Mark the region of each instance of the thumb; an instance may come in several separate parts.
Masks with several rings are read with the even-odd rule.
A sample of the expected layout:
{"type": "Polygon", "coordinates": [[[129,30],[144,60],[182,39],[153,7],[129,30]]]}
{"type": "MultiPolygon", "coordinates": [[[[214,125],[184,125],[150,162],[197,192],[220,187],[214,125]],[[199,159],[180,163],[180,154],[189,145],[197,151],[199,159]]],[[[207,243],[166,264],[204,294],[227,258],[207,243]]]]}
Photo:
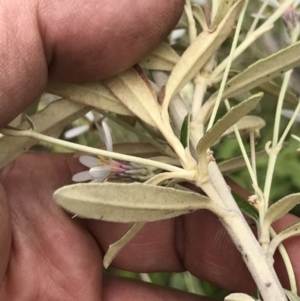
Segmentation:
{"type": "Polygon", "coordinates": [[[63,0],[28,0],[24,1],[12,0],[2,0],[0,7],[0,101],[0,128],[9,122],[20,113],[32,102],[39,97],[48,79],[48,75],[53,78],[65,81],[84,81],[102,79],[123,71],[133,65],[154,48],[164,39],[178,20],[183,10],[183,0],[121,0],[63,0]]]}

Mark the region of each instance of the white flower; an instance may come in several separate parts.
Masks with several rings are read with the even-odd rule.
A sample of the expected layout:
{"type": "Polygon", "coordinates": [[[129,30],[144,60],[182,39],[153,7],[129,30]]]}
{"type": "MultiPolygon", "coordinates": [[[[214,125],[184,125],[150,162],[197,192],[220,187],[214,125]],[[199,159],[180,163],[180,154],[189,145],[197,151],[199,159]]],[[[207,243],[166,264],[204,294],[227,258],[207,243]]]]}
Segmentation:
{"type": "MultiPolygon", "coordinates": [[[[118,177],[127,178],[148,179],[150,175],[153,175],[151,171],[146,168],[133,163],[125,162],[119,162],[109,158],[99,156],[99,158],[94,157],[84,155],[86,156],[80,156],[79,161],[84,165],[89,168],[89,170],[77,173],[73,176],[72,180],[75,182],[82,182],[86,181],[99,182],[103,182],[109,178],[114,178],[118,177]]],[[[102,120],[102,129],[97,122],[95,124],[102,138],[105,142],[106,147],[108,151],[113,151],[113,146],[111,134],[108,126],[106,122],[102,120]]]]}
{"type": "Polygon", "coordinates": [[[89,124],[81,125],[82,126],[77,126],[71,129],[66,131],[64,134],[64,138],[68,140],[72,139],[79,136],[84,133],[88,131],[91,127],[94,124],[98,121],[101,116],[96,115],[96,113],[92,111],[89,111],[86,115],[85,113],[85,117],[89,122],[89,124]]]}
{"type": "Polygon", "coordinates": [[[108,165],[98,166],[97,165],[102,161],[99,161],[99,158],[97,158],[90,156],[82,156],[78,159],[82,164],[89,168],[89,170],[87,171],[80,172],[74,175],[72,179],[75,182],[82,182],[90,180],[92,180],[95,182],[103,182],[108,176],[110,172],[110,168],[108,165]]]}

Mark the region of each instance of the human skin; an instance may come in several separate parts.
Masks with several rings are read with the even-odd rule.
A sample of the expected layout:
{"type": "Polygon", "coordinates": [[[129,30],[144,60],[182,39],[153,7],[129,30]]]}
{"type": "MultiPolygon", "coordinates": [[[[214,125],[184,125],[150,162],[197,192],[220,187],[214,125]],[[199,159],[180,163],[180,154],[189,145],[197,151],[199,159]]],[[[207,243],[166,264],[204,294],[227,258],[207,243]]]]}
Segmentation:
{"type": "MultiPolygon", "coordinates": [[[[128,229],[129,225],[87,220],[72,219],[53,202],[52,195],[57,188],[71,183],[72,175],[81,170],[82,166],[69,154],[28,153],[4,167],[0,174],[0,301],[10,301],[87,300],[92,301],[145,300],[183,300],[187,301],[206,300],[192,295],[108,275],[102,273],[102,258],[109,245],[119,238],[128,229]]],[[[78,82],[107,78],[131,66],[156,46],[170,31],[182,13],[184,1],[178,0],[121,0],[67,0],[63,1],[53,0],[1,0],[0,8],[0,127],[4,126],[38,98],[49,78],[67,81],[78,82]]],[[[233,291],[253,292],[255,286],[239,254],[215,216],[204,210],[182,217],[148,224],[124,249],[113,262],[113,266],[135,272],[178,271],[188,270],[196,276],[233,291]]],[[[298,258],[300,243],[299,238],[291,238],[286,244],[299,284],[300,270],[298,258]]],[[[299,220],[291,214],[276,223],[275,228],[279,230],[299,220]]],[[[283,282],[287,287],[287,278],[281,259],[277,256],[276,267],[283,282]]]]}

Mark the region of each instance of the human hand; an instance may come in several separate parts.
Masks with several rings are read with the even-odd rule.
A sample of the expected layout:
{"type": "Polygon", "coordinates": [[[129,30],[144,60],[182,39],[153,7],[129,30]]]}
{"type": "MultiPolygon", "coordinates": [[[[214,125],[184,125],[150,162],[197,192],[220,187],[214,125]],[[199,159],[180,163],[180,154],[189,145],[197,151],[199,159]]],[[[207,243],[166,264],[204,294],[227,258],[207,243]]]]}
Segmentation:
{"type": "MultiPolygon", "coordinates": [[[[71,182],[71,177],[83,167],[68,154],[30,154],[22,156],[3,169],[0,176],[0,277],[1,285],[0,300],[6,301],[65,300],[176,300],[199,301],[198,297],[141,283],[102,274],[102,258],[109,245],[115,241],[128,229],[128,225],[88,220],[72,219],[53,203],[52,194],[56,189],[71,182]]],[[[27,107],[41,92],[47,80],[48,72],[50,77],[70,81],[83,81],[108,77],[129,67],[150,50],[164,37],[176,22],[182,10],[182,1],[129,1],[37,1],[29,0],[21,5],[18,1],[4,0],[0,6],[1,22],[0,43],[1,90],[0,107],[0,126],[4,126],[27,107]]],[[[131,243],[126,246],[114,261],[113,266],[137,272],[176,271],[188,270],[198,277],[212,282],[229,290],[253,292],[254,284],[239,254],[215,217],[206,211],[199,211],[187,216],[148,224],[131,243]]],[[[300,243],[298,238],[292,238],[286,244],[295,268],[296,276],[300,280],[300,269],[296,263],[300,243]]],[[[298,219],[290,215],[276,224],[277,229],[282,228],[298,219]]],[[[283,266],[279,259],[275,262],[286,285],[287,280],[283,266]]]]}

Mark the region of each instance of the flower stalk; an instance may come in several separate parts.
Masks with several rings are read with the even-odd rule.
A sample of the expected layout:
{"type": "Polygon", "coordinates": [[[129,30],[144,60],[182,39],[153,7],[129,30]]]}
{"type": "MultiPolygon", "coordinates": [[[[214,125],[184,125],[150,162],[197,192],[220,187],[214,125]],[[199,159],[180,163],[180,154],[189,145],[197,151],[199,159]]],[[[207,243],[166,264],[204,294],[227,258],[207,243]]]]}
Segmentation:
{"type": "Polygon", "coordinates": [[[184,169],[171,165],[151,160],[123,154],[97,149],[93,148],[94,147],[85,146],[70,142],[51,137],[36,132],[31,130],[25,130],[23,131],[5,128],[0,130],[3,135],[11,136],[24,137],[28,137],[33,138],[37,140],[65,147],[73,150],[91,154],[93,155],[100,156],[109,157],[118,160],[127,161],[138,164],[143,165],[150,166],[162,169],[167,171],[174,172],[184,172],[184,169]]]}

